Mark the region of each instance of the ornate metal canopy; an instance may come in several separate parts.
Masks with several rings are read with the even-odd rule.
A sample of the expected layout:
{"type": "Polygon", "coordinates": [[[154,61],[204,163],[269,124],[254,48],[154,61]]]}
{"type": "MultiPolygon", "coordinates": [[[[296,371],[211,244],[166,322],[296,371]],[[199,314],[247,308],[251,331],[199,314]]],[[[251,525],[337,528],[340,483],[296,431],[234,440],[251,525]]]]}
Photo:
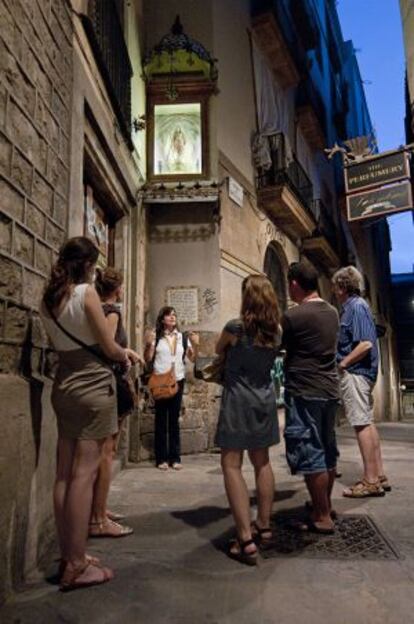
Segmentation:
{"type": "Polygon", "coordinates": [[[216,61],[205,48],[202,44],[189,37],[184,31],[178,14],[170,32],[162,38],[160,42],[143,58],[143,69],[145,80],[150,83],[155,77],[172,77],[181,74],[185,74],[190,75],[195,78],[199,78],[215,82],[217,79],[217,74],[216,61]]]}

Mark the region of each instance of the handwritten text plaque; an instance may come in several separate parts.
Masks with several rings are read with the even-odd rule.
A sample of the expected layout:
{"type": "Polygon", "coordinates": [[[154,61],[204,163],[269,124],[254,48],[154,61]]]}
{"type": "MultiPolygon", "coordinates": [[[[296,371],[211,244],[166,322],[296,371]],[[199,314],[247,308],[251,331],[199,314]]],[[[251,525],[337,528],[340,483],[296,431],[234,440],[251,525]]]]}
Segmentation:
{"type": "Polygon", "coordinates": [[[166,304],[175,308],[177,314],[178,322],[184,325],[191,325],[199,323],[199,291],[198,287],[192,286],[187,287],[170,287],[166,289],[166,304]]]}

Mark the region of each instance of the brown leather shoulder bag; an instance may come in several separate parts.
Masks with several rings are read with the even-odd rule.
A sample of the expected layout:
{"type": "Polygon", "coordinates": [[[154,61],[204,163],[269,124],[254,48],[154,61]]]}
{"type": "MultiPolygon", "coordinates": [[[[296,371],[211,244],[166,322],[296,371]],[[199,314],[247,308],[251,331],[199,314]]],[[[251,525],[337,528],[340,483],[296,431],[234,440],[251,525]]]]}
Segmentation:
{"type": "MultiPolygon", "coordinates": [[[[178,386],[175,374],[175,367],[173,363],[170,370],[165,373],[158,374],[154,372],[150,375],[148,382],[148,387],[154,400],[162,400],[169,399],[176,395],[178,391],[178,386]]],[[[171,354],[175,357],[177,345],[177,337],[173,348],[171,348],[171,344],[169,343],[171,354]]]]}

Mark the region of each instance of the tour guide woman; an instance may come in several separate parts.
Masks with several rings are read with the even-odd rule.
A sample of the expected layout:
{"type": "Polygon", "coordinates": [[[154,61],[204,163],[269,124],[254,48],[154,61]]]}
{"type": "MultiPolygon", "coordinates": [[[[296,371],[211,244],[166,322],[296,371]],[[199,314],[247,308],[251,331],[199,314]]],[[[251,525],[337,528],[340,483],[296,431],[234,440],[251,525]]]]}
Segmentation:
{"type": "Polygon", "coordinates": [[[118,431],[115,378],[107,359],[129,365],[127,352],[114,341],[105,318],[100,300],[92,283],[99,252],[90,240],[84,237],[76,237],[67,241],[61,248],[44,293],[41,309],[44,326],[58,354],[59,362],[52,393],[52,403],[56,413],[58,430],[57,471],[54,489],[54,509],[61,554],[60,577],[60,589],[67,590],[103,583],[113,578],[112,570],[101,565],[97,559],[86,555],[86,546],[93,494],[93,488],[99,466],[103,441],[118,431]],[[102,358],[96,355],[95,351],[102,354],[102,358]]]}
{"type": "Polygon", "coordinates": [[[258,554],[255,540],[261,548],[268,546],[272,539],[270,519],[274,493],[274,477],[269,458],[269,447],[280,442],[275,393],[270,374],[280,342],[279,309],[274,289],[266,276],[250,275],[242,282],[242,299],[240,319],[228,321],[216,345],[216,353],[225,356],[224,385],[215,443],[221,448],[221,461],[225,487],[236,527],[237,539],[229,543],[229,556],[249,565],[256,565],[258,554]],[[257,493],[258,511],[256,521],[251,525],[249,495],[247,486],[242,474],[243,450],[247,450],[254,468],[257,493]]]}
{"type": "Polygon", "coordinates": [[[156,375],[168,372],[174,364],[175,375],[178,385],[178,392],[172,398],[155,400],[155,459],[157,468],[161,470],[168,470],[169,465],[175,470],[181,470],[179,418],[184,385],[185,371],[184,361],[187,356],[193,363],[197,355],[199,340],[198,333],[190,332],[187,342],[178,328],[176,312],[172,306],[165,306],[158,312],[155,331],[150,332],[147,336],[144,357],[147,363],[153,363],[153,371],[156,375]]]}

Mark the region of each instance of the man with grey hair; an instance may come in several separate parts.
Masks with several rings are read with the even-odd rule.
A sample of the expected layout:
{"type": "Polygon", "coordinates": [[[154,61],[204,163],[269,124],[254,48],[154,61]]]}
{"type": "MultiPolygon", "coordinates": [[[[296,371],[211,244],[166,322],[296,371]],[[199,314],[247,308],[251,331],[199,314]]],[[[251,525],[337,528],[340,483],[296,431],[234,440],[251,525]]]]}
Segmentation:
{"type": "Polygon", "coordinates": [[[347,497],[358,498],[373,496],[383,496],[391,487],[383,471],[380,442],[373,415],[373,389],[376,381],[378,369],[378,352],[376,326],[370,309],[367,303],[361,296],[363,277],[355,267],[349,266],[336,271],[332,279],[334,294],[342,307],[337,354],[341,396],[348,421],[354,428],[362,457],[364,470],[363,478],[350,487],[344,490],[343,495],[347,497]]]}

